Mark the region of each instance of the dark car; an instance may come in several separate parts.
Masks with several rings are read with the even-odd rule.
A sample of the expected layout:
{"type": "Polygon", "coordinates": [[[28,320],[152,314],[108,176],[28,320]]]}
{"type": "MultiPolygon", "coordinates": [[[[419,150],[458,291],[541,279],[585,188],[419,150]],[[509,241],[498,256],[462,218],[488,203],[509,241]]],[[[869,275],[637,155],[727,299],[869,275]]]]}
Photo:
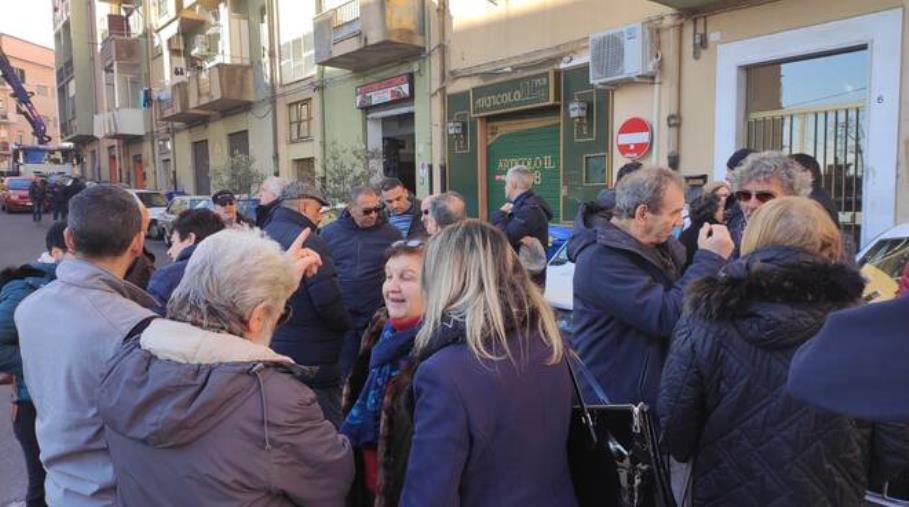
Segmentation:
{"type": "MultiPolygon", "coordinates": [[[[28,192],[33,179],[29,177],[8,177],[3,180],[3,189],[0,193],[0,209],[8,213],[20,211],[30,211],[32,208],[32,202],[28,192]]],[[[48,209],[49,204],[47,201],[43,203],[44,209],[48,209]]]]}

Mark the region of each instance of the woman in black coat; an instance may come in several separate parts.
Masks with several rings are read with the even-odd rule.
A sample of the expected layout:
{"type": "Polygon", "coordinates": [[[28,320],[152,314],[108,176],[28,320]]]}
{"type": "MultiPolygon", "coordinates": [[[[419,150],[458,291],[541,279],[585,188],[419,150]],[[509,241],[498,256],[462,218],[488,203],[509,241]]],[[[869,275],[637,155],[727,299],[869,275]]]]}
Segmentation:
{"type": "Polygon", "coordinates": [[[839,262],[841,247],[839,233],[822,206],[806,198],[785,196],[763,206],[749,222],[742,243],[743,258],[723,269],[718,276],[708,277],[692,285],[686,299],[686,311],[677,327],[663,374],[658,409],[666,441],[673,457],[682,462],[693,461],[692,481],[688,489],[693,505],[860,505],[869,480],[872,448],[882,460],[876,471],[886,476],[897,472],[909,454],[909,437],[904,426],[875,426],[816,409],[791,397],[785,390],[790,360],[798,347],[818,332],[830,312],[858,304],[865,283],[858,272],[839,262]]]}

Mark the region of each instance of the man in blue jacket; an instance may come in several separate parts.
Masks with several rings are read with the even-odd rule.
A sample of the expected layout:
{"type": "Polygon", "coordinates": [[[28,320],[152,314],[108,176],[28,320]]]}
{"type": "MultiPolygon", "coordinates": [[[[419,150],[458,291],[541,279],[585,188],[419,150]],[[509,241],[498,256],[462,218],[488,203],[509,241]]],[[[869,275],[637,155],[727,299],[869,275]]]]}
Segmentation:
{"type": "Polygon", "coordinates": [[[157,270],[153,273],[149,281],[147,290],[160,304],[159,312],[161,316],[165,314],[168,300],[182,279],[189,260],[197,245],[207,237],[224,229],[225,225],[221,219],[214,211],[204,208],[184,210],[174,222],[171,234],[171,246],[167,252],[168,256],[173,260],[173,264],[157,270]]]}
{"type": "Polygon", "coordinates": [[[403,239],[400,230],[383,220],[379,193],[371,187],[358,187],[351,192],[347,208],[337,220],[326,227],[323,233],[336,267],[345,304],[353,321],[353,329],[347,334],[341,356],[341,377],[345,378],[359,350],[360,338],[376,311],[383,306],[382,287],[385,277],[385,250],[394,242],[403,239]]]}
{"type": "Polygon", "coordinates": [[[691,282],[701,277],[717,273],[729,257],[734,245],[724,226],[705,226],[700,232],[699,249],[690,268],[682,276],[682,268],[686,259],[684,247],[671,236],[673,228],[681,225],[684,202],[684,183],[676,173],[666,169],[642,169],[624,178],[616,187],[616,203],[611,218],[600,218],[582,209],[568,246],[568,255],[575,264],[572,345],[613,403],[655,403],[669,339],[681,313],[683,289],[691,282]]]}
{"type": "MultiPolygon", "coordinates": [[[[523,238],[530,237],[537,239],[546,251],[549,247],[548,223],[554,216],[548,203],[531,190],[534,182],[534,172],[524,166],[518,165],[508,170],[506,175],[505,194],[507,201],[502,207],[491,216],[491,223],[504,233],[517,253],[521,249],[523,238]]],[[[543,270],[530,276],[539,287],[545,287],[546,275],[545,265],[543,270]]]]}
{"type": "Polygon", "coordinates": [[[307,183],[291,182],[283,188],[279,207],[275,209],[265,230],[268,235],[287,249],[305,228],[313,232],[303,245],[321,255],[323,265],[315,276],[303,278],[299,287],[288,301],[290,313],[287,321],[276,329],[271,344],[272,350],[292,358],[297,364],[319,367],[318,373],[308,383],[316,394],[325,417],[338,427],[341,421],[341,380],[339,361],[345,334],[353,326],[344,302],[333,259],[325,239],[315,233],[321,218],[320,209],[327,204],[317,189],[307,183]]]}

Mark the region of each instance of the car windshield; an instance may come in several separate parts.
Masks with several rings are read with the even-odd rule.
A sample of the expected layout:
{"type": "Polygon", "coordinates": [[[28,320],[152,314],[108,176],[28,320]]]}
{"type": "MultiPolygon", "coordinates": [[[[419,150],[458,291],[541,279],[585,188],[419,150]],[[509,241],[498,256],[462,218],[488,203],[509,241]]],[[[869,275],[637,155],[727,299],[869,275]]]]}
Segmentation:
{"type": "Polygon", "coordinates": [[[570,262],[570,260],[568,257],[567,247],[567,243],[564,243],[557,252],[552,258],[549,262],[549,266],[560,266],[570,262]]]}
{"type": "Polygon", "coordinates": [[[903,270],[909,260],[909,238],[891,238],[878,240],[866,254],[862,258],[859,263],[860,266],[871,265],[895,280],[899,280],[903,270]]]}
{"type": "Polygon", "coordinates": [[[30,186],[31,182],[30,180],[22,179],[12,179],[8,181],[8,188],[11,190],[28,190],[30,186]]]}
{"type": "Polygon", "coordinates": [[[138,192],[137,195],[141,202],[148,208],[167,207],[167,201],[165,197],[162,193],[152,192],[138,192]]]}

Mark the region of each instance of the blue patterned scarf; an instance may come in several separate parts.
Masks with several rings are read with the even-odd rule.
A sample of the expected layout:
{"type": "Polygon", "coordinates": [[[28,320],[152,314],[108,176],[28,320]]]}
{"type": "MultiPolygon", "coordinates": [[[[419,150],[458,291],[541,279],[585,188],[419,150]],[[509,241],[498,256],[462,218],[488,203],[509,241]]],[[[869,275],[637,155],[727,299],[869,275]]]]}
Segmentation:
{"type": "Polygon", "coordinates": [[[341,433],[347,436],[354,447],[378,443],[380,419],[383,401],[388,381],[398,373],[403,360],[407,358],[413,348],[414,340],[420,326],[415,325],[401,331],[396,331],[389,322],[386,322],[381,335],[371,352],[368,376],[358,398],[340,429],[341,433]]]}

